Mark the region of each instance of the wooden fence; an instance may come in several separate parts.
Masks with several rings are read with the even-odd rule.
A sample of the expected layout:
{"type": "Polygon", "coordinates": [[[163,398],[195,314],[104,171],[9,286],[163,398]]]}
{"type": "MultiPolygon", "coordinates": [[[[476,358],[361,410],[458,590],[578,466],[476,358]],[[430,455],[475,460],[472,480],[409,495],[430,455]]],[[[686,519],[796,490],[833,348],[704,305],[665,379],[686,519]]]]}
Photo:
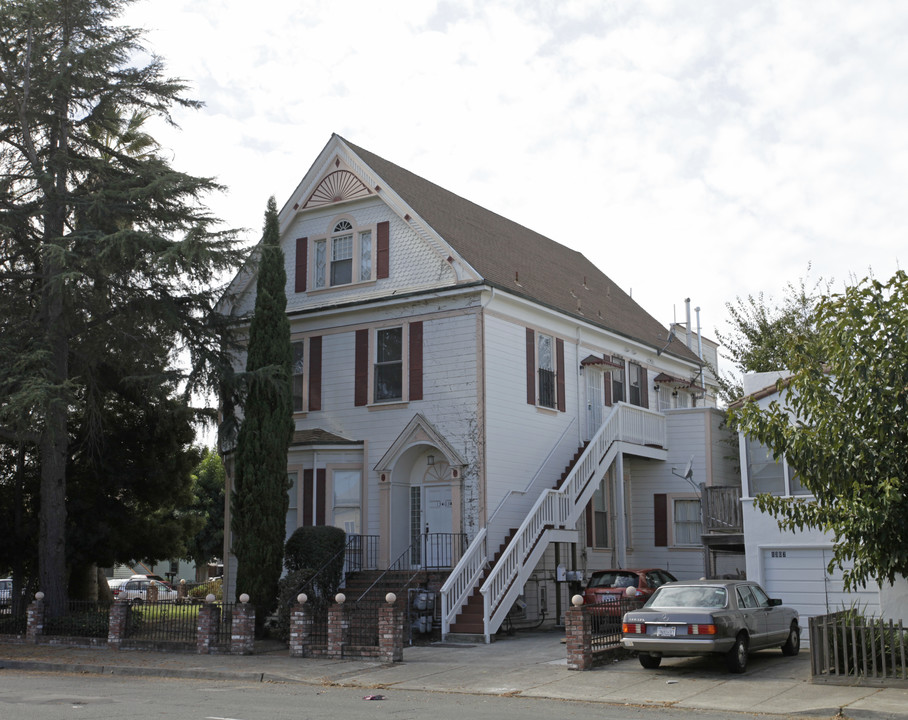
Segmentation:
{"type": "Polygon", "coordinates": [[[809,627],[812,681],[848,685],[868,684],[908,686],[908,664],[905,659],[908,652],[908,639],[901,620],[897,622],[875,618],[866,618],[854,610],[845,610],[830,614],[809,618],[809,627]]]}

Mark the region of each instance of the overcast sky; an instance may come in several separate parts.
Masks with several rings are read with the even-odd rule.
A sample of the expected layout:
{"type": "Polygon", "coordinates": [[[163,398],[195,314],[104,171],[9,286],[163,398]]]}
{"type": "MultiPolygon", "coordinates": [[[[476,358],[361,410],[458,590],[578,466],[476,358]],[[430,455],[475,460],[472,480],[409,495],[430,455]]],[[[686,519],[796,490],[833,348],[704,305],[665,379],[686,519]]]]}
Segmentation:
{"type": "Polygon", "coordinates": [[[230,226],[250,228],[243,237],[257,241],[267,198],[273,194],[281,207],[333,132],[495,212],[584,253],[660,321],[683,320],[685,296],[700,308],[704,335],[725,327],[725,302],[760,291],[779,299],[786,284],[806,276],[843,282],[872,273],[884,280],[905,263],[908,160],[908,4],[894,0],[620,2],[575,0],[391,0],[384,2],[329,0],[140,0],[124,16],[125,23],[148,29],[146,44],[166,61],[168,73],[186,79],[205,109],[176,115],[181,132],[155,132],[180,170],[217,177],[229,190],[209,204],[230,226]]]}

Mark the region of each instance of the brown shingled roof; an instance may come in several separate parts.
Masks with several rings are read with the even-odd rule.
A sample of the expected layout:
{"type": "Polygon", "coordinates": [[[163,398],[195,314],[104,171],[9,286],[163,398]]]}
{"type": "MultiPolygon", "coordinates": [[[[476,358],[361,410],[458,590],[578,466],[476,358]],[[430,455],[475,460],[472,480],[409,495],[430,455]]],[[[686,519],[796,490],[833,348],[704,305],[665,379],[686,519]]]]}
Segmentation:
{"type": "MultiPolygon", "coordinates": [[[[339,138],[370,167],[489,283],[512,294],[525,297],[579,319],[658,349],[665,346],[668,330],[650,315],[583,255],[438,186],[374,154],[339,138]]],[[[699,363],[697,356],[676,338],[665,351],[683,359],[699,363]]]]}
{"type": "Polygon", "coordinates": [[[356,445],[361,444],[361,441],[351,440],[319,428],[294,431],[290,445],[293,446],[319,444],[356,445]]]}

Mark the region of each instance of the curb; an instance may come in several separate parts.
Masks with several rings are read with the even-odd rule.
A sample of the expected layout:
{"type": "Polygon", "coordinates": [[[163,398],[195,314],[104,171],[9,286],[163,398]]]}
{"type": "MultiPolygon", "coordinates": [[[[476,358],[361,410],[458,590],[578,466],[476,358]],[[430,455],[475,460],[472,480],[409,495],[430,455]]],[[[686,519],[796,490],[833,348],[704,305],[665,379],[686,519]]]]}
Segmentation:
{"type": "Polygon", "coordinates": [[[184,678],[206,680],[240,680],[258,682],[265,682],[265,673],[257,672],[242,672],[196,669],[190,670],[173,670],[165,668],[150,668],[130,666],[108,666],[88,664],[72,664],[35,661],[19,661],[1,660],[0,669],[10,669],[45,672],[131,676],[140,677],[184,678]]]}

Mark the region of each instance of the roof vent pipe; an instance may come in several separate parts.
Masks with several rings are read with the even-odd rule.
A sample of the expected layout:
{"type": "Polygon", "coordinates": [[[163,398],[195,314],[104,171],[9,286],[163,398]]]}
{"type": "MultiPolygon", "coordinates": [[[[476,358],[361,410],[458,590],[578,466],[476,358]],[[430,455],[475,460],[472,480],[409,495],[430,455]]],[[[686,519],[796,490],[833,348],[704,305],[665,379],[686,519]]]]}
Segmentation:
{"type": "Polygon", "coordinates": [[[686,344],[688,349],[692,349],[691,322],[691,302],[690,298],[685,298],[686,316],[686,344]]]}
{"type": "Polygon", "coordinates": [[[703,357],[702,340],[700,318],[700,308],[698,305],[694,310],[696,314],[697,333],[698,349],[698,356],[702,361],[703,357]]]}

